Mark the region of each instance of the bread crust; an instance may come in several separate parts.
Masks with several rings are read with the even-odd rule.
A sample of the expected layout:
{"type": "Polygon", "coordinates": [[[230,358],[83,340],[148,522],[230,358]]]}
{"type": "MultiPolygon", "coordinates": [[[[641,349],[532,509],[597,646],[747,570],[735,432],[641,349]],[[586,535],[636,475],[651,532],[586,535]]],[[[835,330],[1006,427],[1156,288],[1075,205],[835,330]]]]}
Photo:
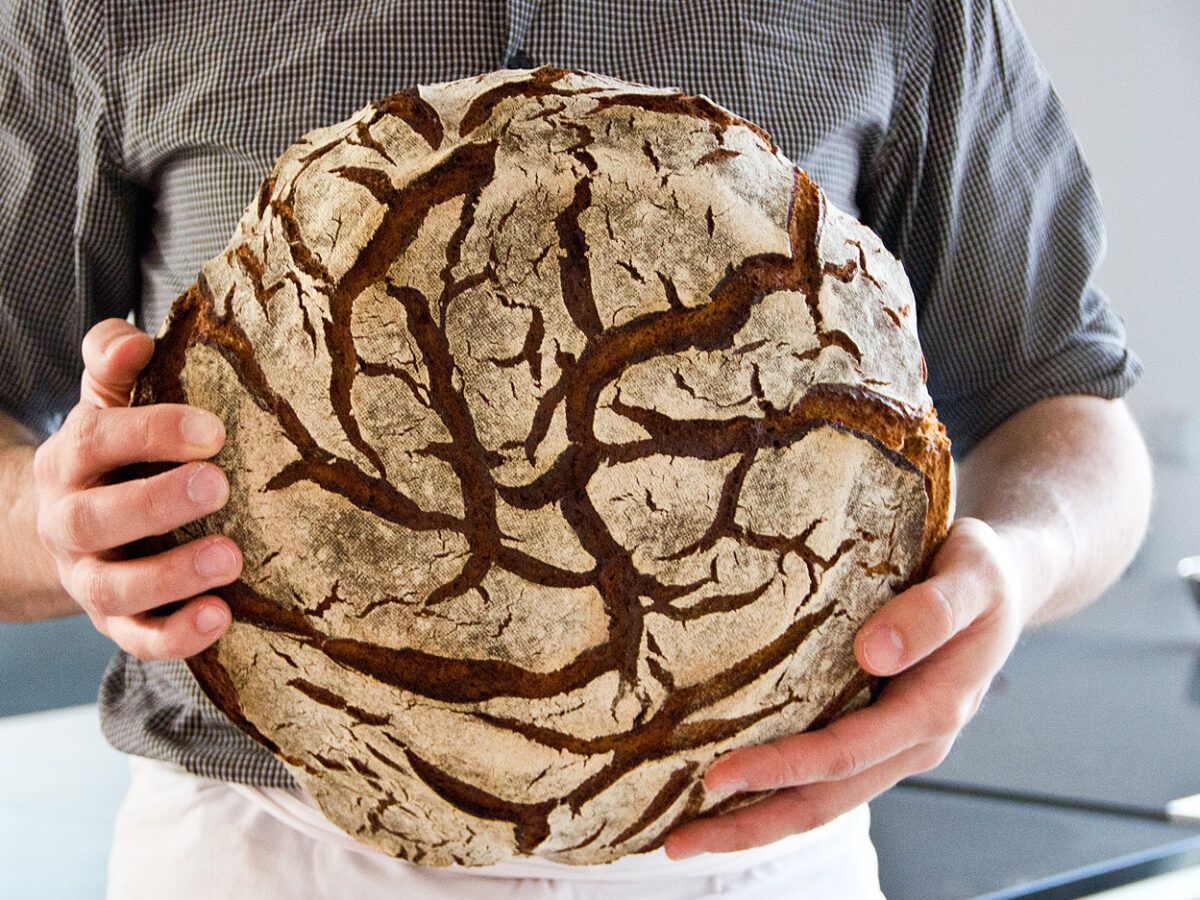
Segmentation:
{"type": "Polygon", "coordinates": [[[878,685],[855,664],[853,633],[873,611],[922,574],[952,516],[949,445],[926,391],[911,291],[900,266],[874,234],[842,212],[756,128],[705,98],[547,67],[400,92],[305,138],[282,156],[228,245],[172,308],[134,402],[192,402],[222,416],[229,438],[218,459],[232,484],[227,508],[172,535],[174,542],[220,531],[238,540],[247,562],[241,579],[219,592],[235,614],[227,635],[188,664],[208,696],[247,733],[278,755],[336,825],[382,852],[421,863],[479,865],[528,854],[584,865],[656,848],[673,825],[729,806],[706,793],[700,776],[719,753],[824,724],[867,701],[878,685]]]}

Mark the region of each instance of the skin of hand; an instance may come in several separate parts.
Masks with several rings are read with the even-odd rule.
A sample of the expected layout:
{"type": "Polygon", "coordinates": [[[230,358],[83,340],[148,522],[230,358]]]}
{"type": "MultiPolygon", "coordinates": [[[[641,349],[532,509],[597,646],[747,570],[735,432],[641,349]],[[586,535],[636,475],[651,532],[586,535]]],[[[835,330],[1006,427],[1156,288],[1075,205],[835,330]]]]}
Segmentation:
{"type": "Polygon", "coordinates": [[[1039,402],[1003,424],[966,458],[959,470],[958,504],[961,514],[933,559],[925,580],[897,595],[862,626],[854,650],[865,671],[891,677],[876,702],[821,729],[725,754],[705,772],[706,787],[720,795],[773,790],[766,798],[722,815],[702,818],[673,831],[664,846],[669,857],[678,860],[704,852],[730,852],[758,846],[823,825],[908,777],[939,765],[970,718],[1027,625],[1063,615],[1091,601],[1124,570],[1144,534],[1149,514],[1150,464],[1143,442],[1123,403],[1091,397],[1061,397],[1039,402]]]}
{"type": "Polygon", "coordinates": [[[205,592],[238,578],[243,560],[237,545],[225,536],[209,536],[145,558],[122,559],[121,547],[133,541],[164,533],[221,508],[228,498],[228,484],[220,469],[206,461],[224,442],[224,428],[217,416],[185,405],[163,404],[132,408],[128,405],[134,382],[153,352],[153,339],[124,320],[110,319],[93,326],[82,343],[84,370],[80,400],[67,417],[62,428],[41,445],[32,458],[38,503],[37,534],[53,559],[63,588],[101,631],[129,653],[144,659],[182,658],[196,654],[217,639],[230,623],[230,611],[221,599],[205,592]],[[113,471],[128,464],[170,461],[181,464],[149,477],[110,483],[113,471]],[[166,615],[152,613],[158,608],[181,601],[183,605],[166,615]]]}

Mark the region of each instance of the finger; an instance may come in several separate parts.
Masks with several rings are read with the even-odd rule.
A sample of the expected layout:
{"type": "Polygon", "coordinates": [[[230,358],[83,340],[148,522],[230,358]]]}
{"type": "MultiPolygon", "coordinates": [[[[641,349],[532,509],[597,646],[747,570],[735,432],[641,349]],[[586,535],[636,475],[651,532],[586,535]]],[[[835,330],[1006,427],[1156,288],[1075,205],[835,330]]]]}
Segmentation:
{"type": "Polygon", "coordinates": [[[957,522],[935,558],[928,578],[897,595],[863,625],[855,639],[855,654],[865,670],[879,676],[893,675],[925,658],[999,603],[1005,595],[1007,576],[1000,561],[995,534],[986,524],[972,519],[964,519],[957,522]]]}
{"type": "Polygon", "coordinates": [[[947,644],[941,652],[891,680],[872,705],[839,718],[823,728],[731,752],[712,763],[704,779],[709,791],[726,794],[746,790],[768,790],[851,778],[921,744],[955,736],[975,714],[996,671],[1006,657],[1013,639],[1005,631],[967,630],[947,644]]]}
{"type": "Polygon", "coordinates": [[[140,539],[166,533],[221,508],[228,498],[228,484],[222,471],[211,464],[194,462],[151,477],[69,493],[51,505],[40,525],[43,541],[59,551],[78,555],[101,553],[140,539]]]}
{"type": "Polygon", "coordinates": [[[107,319],[92,327],[85,336],[81,347],[85,368],[81,388],[81,401],[96,407],[126,406],[138,375],[148,362],[153,352],[154,340],[124,319],[107,319]]]}
{"type": "Polygon", "coordinates": [[[105,620],[103,631],[125,651],[143,660],[180,659],[195,655],[213,643],[227,628],[231,620],[228,606],[218,597],[207,595],[193,599],[167,616],[116,617],[105,620]]]}
{"type": "Polygon", "coordinates": [[[850,779],[836,782],[824,782],[781,791],[753,804],[724,814],[697,819],[673,831],[665,843],[666,854],[673,859],[682,859],[704,852],[722,853],[743,850],[772,843],[792,834],[808,831],[828,823],[881,793],[914,772],[925,771],[945,755],[945,747],[922,744],[850,779]]]}
{"type": "Polygon", "coordinates": [[[131,616],[198,595],[235,580],[241,572],[243,559],[237,546],[228,538],[213,536],[188,543],[149,557],[123,561],[107,561],[94,557],[83,557],[71,570],[67,579],[69,592],[83,608],[92,614],[104,617],[131,616]]]}
{"type": "Polygon", "coordinates": [[[71,412],[60,431],[40,448],[35,459],[35,473],[42,482],[70,486],[84,486],[122,466],[143,462],[183,462],[210,457],[218,451],[224,442],[225,432],[220,419],[205,410],[180,404],[164,404],[133,408],[113,408],[100,410],[81,404],[71,412]]]}
{"type": "MultiPolygon", "coordinates": [[[[915,730],[913,721],[903,720],[903,709],[889,709],[882,696],[875,706],[846,716],[821,729],[783,738],[768,743],[734,751],[714,762],[705,775],[705,784],[710,791],[719,794],[788,788],[816,782],[851,778],[928,738],[927,729],[915,730]]],[[[906,706],[894,700],[892,706],[906,706]]]]}

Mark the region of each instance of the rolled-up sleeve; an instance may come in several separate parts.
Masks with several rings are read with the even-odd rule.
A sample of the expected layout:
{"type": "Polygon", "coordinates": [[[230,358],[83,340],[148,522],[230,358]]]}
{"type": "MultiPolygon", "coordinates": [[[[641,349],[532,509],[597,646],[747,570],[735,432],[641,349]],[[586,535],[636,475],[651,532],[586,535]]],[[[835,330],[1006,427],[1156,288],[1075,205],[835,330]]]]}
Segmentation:
{"type": "Polygon", "coordinates": [[[1133,385],[1142,367],[1127,346],[1123,324],[1093,280],[1106,240],[1093,179],[1058,99],[1006,0],[932,0],[913,4],[901,53],[893,118],[876,163],[875,190],[864,199],[864,216],[905,264],[918,301],[918,325],[928,366],[930,391],[960,457],[1012,413],[1046,397],[1067,394],[1119,397],[1133,385]]]}

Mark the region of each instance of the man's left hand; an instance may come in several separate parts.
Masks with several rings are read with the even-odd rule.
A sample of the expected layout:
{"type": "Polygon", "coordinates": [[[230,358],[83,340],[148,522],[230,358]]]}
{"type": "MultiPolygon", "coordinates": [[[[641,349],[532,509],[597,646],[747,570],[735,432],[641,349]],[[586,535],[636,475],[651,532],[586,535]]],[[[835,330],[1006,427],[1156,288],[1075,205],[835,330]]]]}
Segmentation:
{"type": "Polygon", "coordinates": [[[874,675],[891,677],[875,703],[814,731],[731,752],[713,764],[705,776],[706,787],[720,794],[774,790],[776,794],[727,814],[699,819],[674,831],[664,846],[669,857],[679,859],[703,852],[730,852],[767,844],[791,834],[815,828],[864,803],[906,777],[933,768],[944,759],[959,732],[977,710],[987,689],[1016,643],[1027,616],[1015,568],[1017,557],[1006,540],[982,520],[967,518],[956,521],[933,560],[927,578],[895,597],[862,626],[854,648],[862,668],[874,675]]]}

